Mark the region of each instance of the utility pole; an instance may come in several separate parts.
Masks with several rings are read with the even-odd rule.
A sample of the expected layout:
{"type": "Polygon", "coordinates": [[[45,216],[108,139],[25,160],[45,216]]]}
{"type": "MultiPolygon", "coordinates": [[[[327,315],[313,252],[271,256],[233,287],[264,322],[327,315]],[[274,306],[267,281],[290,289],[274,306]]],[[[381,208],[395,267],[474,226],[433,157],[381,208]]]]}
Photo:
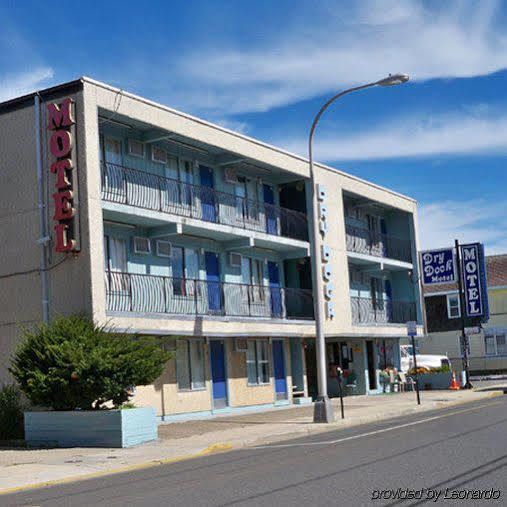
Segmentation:
{"type": "Polygon", "coordinates": [[[458,287],[460,306],[461,336],[460,343],[461,341],[462,355],[463,369],[465,372],[465,377],[466,379],[464,389],[470,389],[473,387],[470,381],[468,350],[468,338],[465,333],[466,322],[465,321],[465,306],[463,289],[462,269],[459,242],[456,238],[455,243],[457,267],[458,287]]]}

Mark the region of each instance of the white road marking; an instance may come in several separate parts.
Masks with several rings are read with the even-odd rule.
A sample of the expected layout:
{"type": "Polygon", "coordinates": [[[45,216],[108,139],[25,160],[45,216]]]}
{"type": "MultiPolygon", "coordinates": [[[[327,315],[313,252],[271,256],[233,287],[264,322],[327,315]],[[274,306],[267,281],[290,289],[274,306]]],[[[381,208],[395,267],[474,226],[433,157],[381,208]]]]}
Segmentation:
{"type": "Polygon", "coordinates": [[[263,449],[284,448],[300,446],[331,445],[341,443],[347,441],[361,438],[399,429],[421,424],[440,419],[461,413],[472,411],[491,406],[500,404],[503,402],[497,402],[493,403],[485,404],[475,407],[466,409],[458,410],[448,413],[436,416],[426,418],[416,421],[386,428],[338,439],[318,442],[297,443],[291,444],[279,444],[255,446],[254,449],[263,449]]]}

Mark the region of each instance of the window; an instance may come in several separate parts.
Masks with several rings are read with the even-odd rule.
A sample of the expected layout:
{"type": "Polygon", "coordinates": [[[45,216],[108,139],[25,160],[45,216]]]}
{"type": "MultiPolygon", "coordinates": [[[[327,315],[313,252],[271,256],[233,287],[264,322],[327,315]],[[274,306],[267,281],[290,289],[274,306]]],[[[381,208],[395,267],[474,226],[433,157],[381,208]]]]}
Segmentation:
{"type": "Polygon", "coordinates": [[[179,390],[193,390],[205,388],[204,369],[204,361],[203,340],[199,339],[191,339],[186,340],[177,340],[176,363],[177,381],[179,390]]]}
{"type": "Polygon", "coordinates": [[[153,146],[152,149],[152,161],[159,163],[166,164],[168,159],[167,152],[159,147],[153,146]]]}
{"type": "Polygon", "coordinates": [[[447,295],[447,303],[448,317],[451,319],[460,317],[460,304],[459,295],[457,294],[453,294],[451,295],[447,295]]]}
{"type": "Polygon", "coordinates": [[[108,275],[106,279],[107,289],[113,291],[127,291],[129,282],[127,273],[128,269],[127,262],[127,250],[126,241],[123,239],[111,237],[106,235],[104,238],[104,263],[106,271],[108,271],[108,275]]]}
{"type": "Polygon", "coordinates": [[[264,299],[263,278],[263,263],[261,260],[253,259],[246,257],[242,257],[241,262],[241,268],[242,284],[248,285],[251,293],[251,299],[254,301],[259,301],[264,299]]]}
{"type": "Polygon", "coordinates": [[[129,155],[137,157],[144,158],[145,154],[145,144],[140,141],[132,139],[128,139],[128,145],[129,155]]]}
{"type": "Polygon", "coordinates": [[[196,250],[188,248],[177,247],[173,246],[171,260],[173,284],[173,294],[181,296],[193,296],[195,289],[195,281],[198,277],[198,272],[199,268],[198,257],[196,250]]]}
{"type": "Polygon", "coordinates": [[[486,355],[507,355],[507,333],[494,333],[488,332],[492,334],[485,335],[485,349],[486,355]]]}
{"type": "Polygon", "coordinates": [[[253,385],[269,384],[269,369],[268,346],[267,340],[248,340],[247,351],[246,355],[247,369],[248,384],[253,385]]]}

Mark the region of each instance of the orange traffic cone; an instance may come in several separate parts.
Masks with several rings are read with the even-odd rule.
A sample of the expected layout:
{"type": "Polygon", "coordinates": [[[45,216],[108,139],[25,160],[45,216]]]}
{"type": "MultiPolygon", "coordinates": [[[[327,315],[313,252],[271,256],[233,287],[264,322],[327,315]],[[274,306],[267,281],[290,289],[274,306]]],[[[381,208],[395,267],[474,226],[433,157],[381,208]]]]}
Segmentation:
{"type": "Polygon", "coordinates": [[[456,375],[454,371],[452,371],[452,381],[450,386],[450,390],[459,390],[460,388],[459,384],[458,384],[456,379],[456,375]]]}

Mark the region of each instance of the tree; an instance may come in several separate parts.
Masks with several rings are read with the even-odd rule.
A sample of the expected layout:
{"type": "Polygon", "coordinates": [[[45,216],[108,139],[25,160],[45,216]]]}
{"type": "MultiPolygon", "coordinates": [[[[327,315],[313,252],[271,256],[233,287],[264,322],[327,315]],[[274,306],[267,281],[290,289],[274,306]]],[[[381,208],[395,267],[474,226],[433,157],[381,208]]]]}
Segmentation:
{"type": "Polygon", "coordinates": [[[149,384],[161,375],[164,366],[171,354],[163,350],[160,343],[156,339],[106,331],[105,326],[96,326],[91,319],[84,315],[75,315],[68,317],[57,317],[49,324],[40,324],[32,330],[24,329],[23,340],[14,354],[9,370],[18,382],[22,390],[34,405],[50,407],[55,410],[94,409],[101,409],[107,401],[117,407],[128,401],[132,395],[131,390],[133,386],[149,384]]]}

